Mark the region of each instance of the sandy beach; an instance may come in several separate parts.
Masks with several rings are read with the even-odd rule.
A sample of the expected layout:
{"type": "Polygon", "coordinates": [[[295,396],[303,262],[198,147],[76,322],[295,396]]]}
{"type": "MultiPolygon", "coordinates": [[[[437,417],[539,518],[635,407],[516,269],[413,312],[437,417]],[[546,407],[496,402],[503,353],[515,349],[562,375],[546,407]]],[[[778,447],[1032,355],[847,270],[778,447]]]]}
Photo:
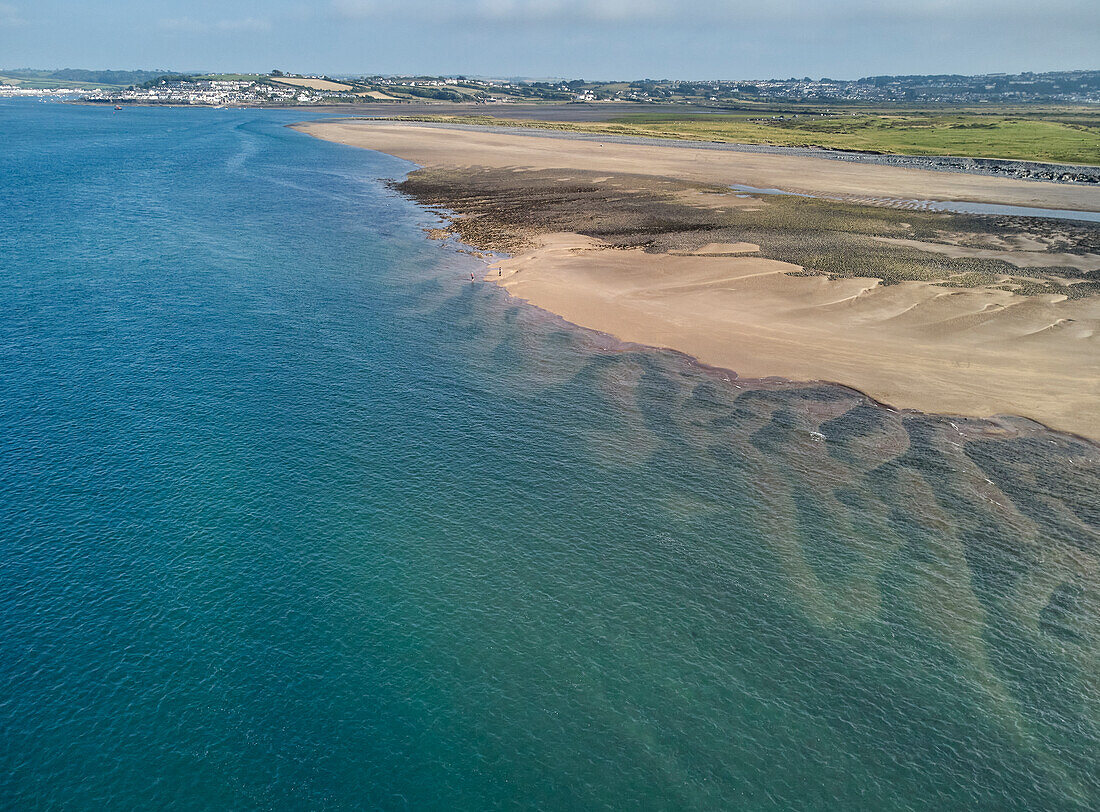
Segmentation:
{"type": "MultiPolygon", "coordinates": [[[[737,184],[840,196],[959,200],[1064,209],[1100,211],[1100,191],[1096,188],[789,156],[585,142],[355,121],[297,125],[312,136],[393,154],[453,179],[414,196],[459,212],[456,227],[465,242],[513,253],[487,274],[514,295],[576,323],[634,342],[678,350],[742,376],[834,381],[896,407],[979,417],[1017,415],[1100,441],[1100,298],[1091,288],[1100,264],[1089,227],[1052,227],[1040,234],[1027,231],[1027,222],[979,232],[960,231],[959,221],[910,218],[911,222],[890,221],[870,236],[843,234],[846,257],[857,245],[872,258],[853,259],[853,267],[873,269],[844,276],[780,259],[784,243],[738,225],[755,211],[784,204],[720,193],[722,185],[737,184]],[[490,172],[495,184],[510,183],[521,194],[527,173],[542,173],[543,190],[583,182],[584,195],[603,186],[599,206],[574,195],[566,216],[563,201],[543,191],[520,213],[507,195],[462,193],[460,178],[490,172]],[[901,277],[887,283],[873,274],[877,255],[866,245],[880,246],[884,259],[907,268],[915,261],[954,264],[943,278],[901,277]],[[617,211],[615,226],[585,228],[584,205],[594,217],[610,217],[602,209],[617,211]],[[645,243],[636,241],[629,230],[632,205],[648,229],[645,243]],[[649,194],[648,209],[636,202],[649,194]],[[563,173],[587,172],[580,180],[563,173]]],[[[800,231],[794,226],[780,236],[797,244],[800,231]]],[[[864,206],[872,220],[881,210],[864,206]]]]}

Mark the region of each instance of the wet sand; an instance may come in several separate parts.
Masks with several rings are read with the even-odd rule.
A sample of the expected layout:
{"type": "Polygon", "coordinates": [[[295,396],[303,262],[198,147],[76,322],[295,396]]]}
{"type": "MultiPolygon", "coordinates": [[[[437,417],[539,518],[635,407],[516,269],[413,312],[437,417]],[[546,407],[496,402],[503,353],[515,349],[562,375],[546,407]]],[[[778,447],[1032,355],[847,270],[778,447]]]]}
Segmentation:
{"type": "MultiPolygon", "coordinates": [[[[567,230],[552,231],[554,220],[510,233],[500,228],[521,215],[495,211],[492,197],[457,221],[463,239],[480,247],[509,250],[514,255],[491,268],[487,276],[517,296],[577,324],[643,344],[676,349],[741,376],[830,381],[850,386],[894,407],[968,416],[1022,415],[1058,429],[1100,441],[1100,296],[1020,295],[1008,276],[989,284],[953,288],[920,278],[887,285],[869,275],[839,278],[807,273],[798,265],[755,254],[756,240],[707,230],[707,223],[688,224],[706,237],[659,252],[601,240],[567,218],[567,230]]],[[[359,122],[332,122],[299,126],[311,135],[393,154],[426,167],[451,171],[456,179],[476,167],[489,167],[522,189],[525,174],[548,169],[608,173],[588,180],[624,188],[615,205],[631,205],[631,188],[618,182],[622,176],[712,184],[736,183],[818,193],[964,200],[1055,208],[1100,209],[1100,193],[1090,188],[795,157],[617,145],[359,122]]],[[[699,193],[697,202],[681,191],[681,208],[723,212],[770,203],[699,193]]],[[[425,200],[460,211],[472,210],[458,181],[445,194],[425,200]]],[[[1080,273],[1088,274],[1094,257],[1078,245],[1073,257],[1080,273]]],[[[1056,240],[1047,240],[1048,265],[1063,266],[1056,240]]],[[[667,219],[669,210],[639,208],[638,219],[667,219]]],[[[1004,241],[998,257],[1014,267],[1011,241],[1004,241]]],[[[525,218],[550,199],[533,194],[525,218]]],[[[1044,260],[1033,252],[1019,264],[1044,268],[1044,260]]],[[[652,228],[680,234],[681,224],[652,228]]],[[[928,250],[967,255],[941,245],[928,250]]]]}

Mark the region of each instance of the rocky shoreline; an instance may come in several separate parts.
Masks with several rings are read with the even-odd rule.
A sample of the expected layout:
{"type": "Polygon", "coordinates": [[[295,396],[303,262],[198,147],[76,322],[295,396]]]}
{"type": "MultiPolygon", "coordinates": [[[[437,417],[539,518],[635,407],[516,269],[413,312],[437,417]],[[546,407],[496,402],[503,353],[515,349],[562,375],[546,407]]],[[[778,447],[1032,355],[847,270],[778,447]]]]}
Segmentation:
{"type": "Polygon", "coordinates": [[[1100,167],[1012,160],[939,156],[892,155],[831,150],[808,151],[832,159],[945,171],[990,175],[1018,179],[1065,183],[1100,184],[1100,167]]]}

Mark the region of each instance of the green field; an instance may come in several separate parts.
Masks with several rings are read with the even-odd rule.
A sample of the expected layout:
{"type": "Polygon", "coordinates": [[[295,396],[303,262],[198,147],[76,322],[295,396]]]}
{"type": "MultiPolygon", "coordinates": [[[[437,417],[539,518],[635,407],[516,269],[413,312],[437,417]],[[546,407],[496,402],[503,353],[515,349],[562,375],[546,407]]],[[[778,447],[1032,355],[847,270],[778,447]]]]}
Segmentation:
{"type": "Polygon", "coordinates": [[[571,123],[499,119],[487,116],[451,117],[455,121],[649,137],[784,146],[817,147],[900,154],[965,156],[1100,165],[1100,112],[1068,108],[1005,114],[962,112],[913,112],[684,114],[671,113],[632,115],[606,122],[571,123]]]}

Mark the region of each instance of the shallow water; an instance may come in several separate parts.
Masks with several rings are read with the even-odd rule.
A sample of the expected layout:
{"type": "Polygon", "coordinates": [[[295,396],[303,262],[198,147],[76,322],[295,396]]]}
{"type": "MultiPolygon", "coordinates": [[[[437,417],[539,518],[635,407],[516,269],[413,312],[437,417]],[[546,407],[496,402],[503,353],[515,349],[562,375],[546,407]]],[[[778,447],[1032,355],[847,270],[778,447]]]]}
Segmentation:
{"type": "Polygon", "coordinates": [[[891,199],[890,203],[896,207],[920,210],[961,213],[1029,217],[1072,220],[1090,222],[1100,222],[1100,212],[1054,209],[961,201],[915,200],[891,199]]]}
{"type": "Polygon", "coordinates": [[[7,808],[494,808],[1095,808],[1100,802],[1100,588],[1100,459],[1095,446],[1017,420],[991,424],[890,412],[841,387],[735,381],[674,354],[624,346],[507,299],[497,287],[468,282],[474,260],[422,238],[435,219],[378,182],[408,170],[404,162],[311,139],[283,127],[294,115],[271,111],[109,109],[4,102],[0,183],[9,215],[0,226],[0,494],[0,806],[7,808]]]}

